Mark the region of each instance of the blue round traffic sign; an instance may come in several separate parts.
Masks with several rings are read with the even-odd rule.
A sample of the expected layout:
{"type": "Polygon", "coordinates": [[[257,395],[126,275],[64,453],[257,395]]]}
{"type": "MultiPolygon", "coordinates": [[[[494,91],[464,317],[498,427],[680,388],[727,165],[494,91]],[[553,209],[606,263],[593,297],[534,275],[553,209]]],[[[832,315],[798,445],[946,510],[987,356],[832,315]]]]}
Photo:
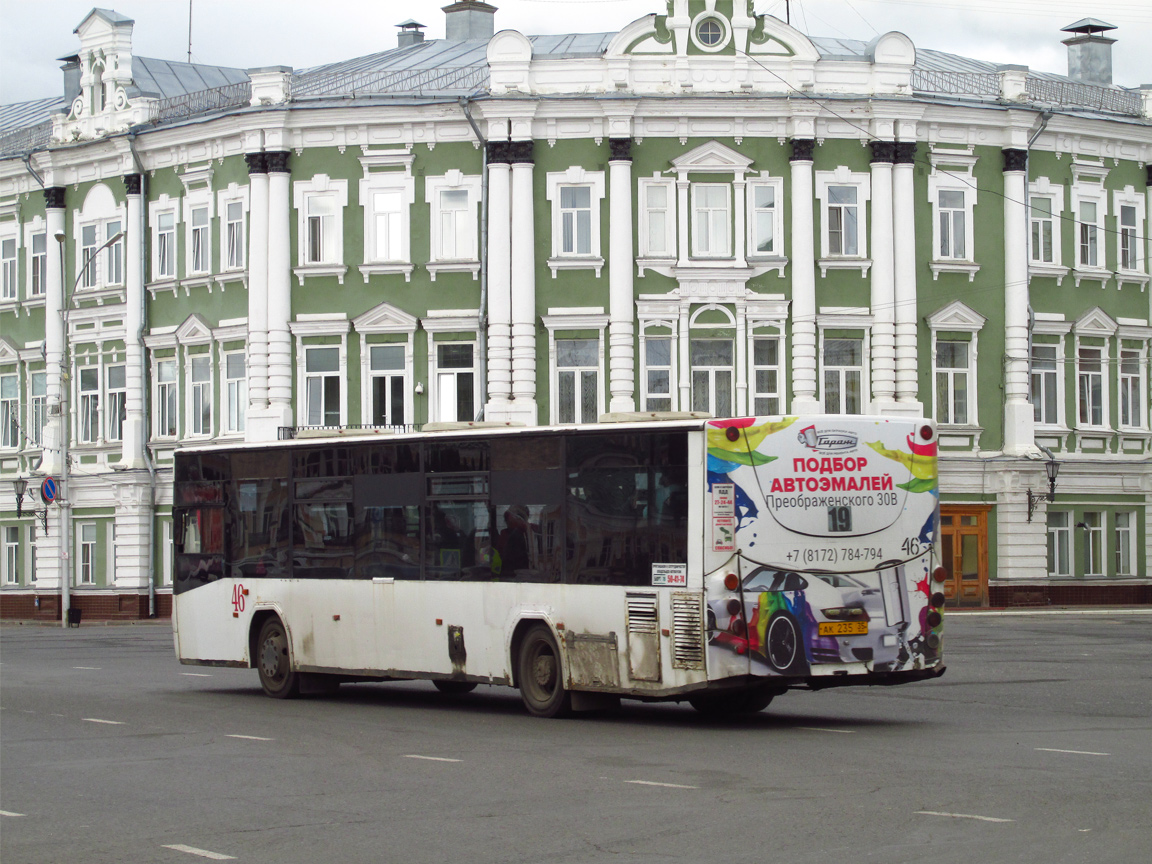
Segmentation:
{"type": "Polygon", "coordinates": [[[56,481],[51,477],[46,477],[42,483],[41,488],[41,495],[45,503],[51,503],[56,499],[57,490],[56,481]]]}

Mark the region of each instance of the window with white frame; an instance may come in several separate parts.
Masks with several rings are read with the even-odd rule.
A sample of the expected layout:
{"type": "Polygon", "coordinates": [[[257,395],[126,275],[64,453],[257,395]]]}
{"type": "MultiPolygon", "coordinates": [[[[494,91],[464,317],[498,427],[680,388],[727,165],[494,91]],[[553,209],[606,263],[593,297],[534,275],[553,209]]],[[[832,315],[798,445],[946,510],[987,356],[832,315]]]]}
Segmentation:
{"type": "Polygon", "coordinates": [[[1047,516],[1047,571],[1049,576],[1067,576],[1071,575],[1070,564],[1071,534],[1070,513],[1066,511],[1053,511],[1049,510],[1047,516]]]}
{"type": "Polygon", "coordinates": [[[856,256],[860,254],[860,241],[861,237],[859,229],[860,217],[859,189],[855,186],[829,185],[825,212],[827,229],[826,236],[828,254],[832,256],[856,256]]]}
{"type": "Polygon", "coordinates": [[[226,202],[224,223],[225,269],[242,269],[245,265],[245,219],[244,202],[239,200],[226,202]]]}
{"type": "Polygon", "coordinates": [[[560,235],[561,239],[559,254],[564,255],[591,255],[592,217],[592,191],[590,185],[566,185],[559,188],[560,235]]]}
{"type": "Polygon", "coordinates": [[[371,399],[371,424],[379,426],[403,425],[405,416],[406,370],[405,354],[407,346],[399,344],[369,345],[369,355],[371,399]]]}
{"type": "Polygon", "coordinates": [[[1099,235],[1102,218],[1098,202],[1092,201],[1080,201],[1077,216],[1077,234],[1078,262],[1081,267],[1096,268],[1102,266],[1099,254],[1099,235]]]}
{"type": "Polygon", "coordinates": [[[1136,227],[1136,207],[1128,205],[1122,205],[1119,209],[1119,237],[1120,249],[1119,260],[1121,269],[1130,270],[1138,270],[1139,260],[1136,227]]]}
{"type": "Polygon", "coordinates": [[[210,210],[207,204],[190,206],[188,231],[189,235],[189,260],[188,273],[198,275],[210,272],[211,268],[210,219],[210,210]]]}
{"type": "Polygon", "coordinates": [[[732,339],[700,338],[691,338],[689,348],[692,410],[706,412],[716,417],[731,417],[734,411],[734,348],[732,339]]]}
{"type": "Polygon", "coordinates": [[[19,396],[18,375],[14,373],[0,375],[0,448],[9,449],[16,449],[20,445],[18,408],[19,404],[19,396]]]}
{"type": "Polygon", "coordinates": [[[28,554],[27,558],[28,564],[27,570],[29,583],[35,583],[37,579],[36,531],[36,524],[34,522],[28,526],[27,534],[28,548],[28,554]]]}
{"type": "Polygon", "coordinates": [[[176,277],[176,214],[174,210],[168,210],[159,213],[154,224],[156,224],[154,261],[155,271],[154,279],[171,279],[176,277]]]}
{"type": "Polygon", "coordinates": [[[19,584],[19,550],[20,542],[18,526],[5,526],[3,530],[3,557],[4,571],[3,578],[4,584],[19,584]]]}
{"type": "Polygon", "coordinates": [[[757,337],[753,339],[752,413],[758,416],[782,414],[780,354],[780,339],[775,337],[757,337]]]}
{"type": "Polygon", "coordinates": [[[748,257],[779,257],[783,255],[782,231],[781,183],[777,181],[757,181],[748,183],[748,199],[749,215],[748,222],[749,234],[748,257]]]}
{"type": "Polygon", "coordinates": [[[641,224],[639,237],[640,241],[640,257],[657,258],[674,258],[676,254],[676,236],[675,197],[673,181],[661,179],[642,179],[639,185],[641,224]]]}
{"type": "Polygon", "coordinates": [[[1144,193],[1137,193],[1132,186],[1127,186],[1122,190],[1113,191],[1113,207],[1116,219],[1116,245],[1118,280],[1121,284],[1125,281],[1132,282],[1145,286],[1148,282],[1148,275],[1145,271],[1146,264],[1145,257],[1146,233],[1145,229],[1146,197],[1144,193]]]}
{"type": "MultiPolygon", "coordinates": [[[[347,202],[347,180],[332,180],[325,174],[313,176],[312,181],[298,181],[293,184],[294,203],[298,213],[299,265],[303,269],[339,266],[343,264],[343,215],[347,202]]],[[[371,215],[378,203],[370,194],[366,196],[362,194],[366,214],[365,257],[374,256],[379,229],[371,215]]]]}
{"type": "Polygon", "coordinates": [[[17,256],[17,240],[15,236],[0,238],[0,300],[16,300],[18,295],[17,289],[18,279],[17,256]]]}
{"type": "Polygon", "coordinates": [[[481,197],[482,179],[479,175],[465,175],[455,168],[444,175],[425,177],[425,195],[431,211],[430,264],[429,271],[434,277],[439,270],[466,270],[478,275],[478,211],[481,197]],[[462,266],[463,262],[468,262],[469,266],[462,266]]]}
{"type": "Polygon", "coordinates": [[[1135,527],[1135,513],[1130,511],[1119,511],[1114,514],[1115,576],[1132,576],[1136,575],[1134,567],[1136,534],[1135,527]]]}
{"type": "MultiPolygon", "coordinates": [[[[305,198],[305,264],[333,263],[336,259],[336,245],[335,224],[336,204],[334,195],[313,194],[305,198]]],[[[377,254],[387,254],[388,218],[396,214],[386,209],[390,196],[386,193],[376,193],[372,202],[374,229],[372,237],[377,254]]]]}
{"type": "Polygon", "coordinates": [[[673,411],[673,339],[669,336],[646,336],[643,341],[644,373],[644,411],[673,411]]]}
{"type": "MultiPolygon", "coordinates": [[[[402,260],[401,241],[402,237],[401,226],[403,211],[402,195],[400,190],[384,190],[372,192],[371,200],[372,226],[373,230],[371,239],[372,261],[395,261],[402,260]]],[[[315,227],[319,231],[320,217],[309,216],[310,231],[315,227]]],[[[332,260],[316,257],[315,251],[310,251],[310,261],[332,260]]],[[[324,225],[329,224],[331,217],[326,214],[324,225]]],[[[309,249],[314,250],[315,245],[309,249]]]]}
{"type": "Polygon", "coordinates": [[[476,378],[474,367],[474,343],[437,343],[436,350],[437,411],[435,419],[441,421],[469,421],[475,419],[476,396],[475,392],[476,378]]]}
{"type": "Polygon", "coordinates": [[[1087,511],[1083,513],[1084,549],[1084,576],[1098,576],[1103,575],[1104,549],[1104,540],[1103,513],[1098,511],[1087,511]]]}
{"type": "Polygon", "coordinates": [[[35,447],[41,446],[43,439],[43,430],[46,420],[46,389],[47,375],[45,371],[35,371],[29,373],[29,402],[27,435],[29,445],[35,447]]]}
{"type": "Polygon", "coordinates": [[[557,422],[562,424],[577,423],[595,423],[599,414],[599,339],[556,339],[556,354],[557,422]]]}
{"type": "Polygon", "coordinates": [[[78,439],[80,443],[98,443],[100,435],[100,369],[97,365],[79,369],[78,439]]]}
{"type": "Polygon", "coordinates": [[[468,259],[474,256],[473,230],[469,197],[468,191],[463,189],[444,189],[439,192],[437,226],[439,230],[438,242],[435,251],[435,257],[442,259],[468,259]]]}
{"type": "Polygon", "coordinates": [[[1053,203],[1053,198],[1049,196],[1034,195],[1029,197],[1030,221],[1030,253],[1032,262],[1040,264],[1058,264],[1057,233],[1053,203]]]}
{"type": "Polygon", "coordinates": [[[1120,426],[1132,428],[1145,428],[1146,426],[1142,395],[1145,389],[1144,380],[1144,365],[1143,350],[1121,348],[1119,360],[1119,394],[1120,426]]]}
{"type": "Polygon", "coordinates": [[[47,232],[38,232],[31,235],[29,266],[29,296],[34,297],[44,296],[46,290],[47,274],[47,232]]]}
{"type": "Polygon", "coordinates": [[[212,434],[212,419],[213,397],[211,354],[190,355],[187,359],[189,380],[188,397],[188,435],[204,436],[212,434]]]}
{"type": "Polygon", "coordinates": [[[110,365],[105,368],[106,386],[106,441],[121,441],[123,436],[123,425],[126,414],[126,367],[122,365],[110,365]]]}
{"type": "MultiPolygon", "coordinates": [[[[102,254],[104,258],[105,284],[110,286],[124,284],[124,239],[122,235],[109,245],[102,254]]],[[[104,236],[101,241],[102,243],[110,241],[122,232],[121,223],[118,219],[104,223],[104,236]]]]}
{"type": "Polygon", "coordinates": [[[823,400],[825,414],[860,414],[863,409],[863,338],[833,338],[825,337],[823,341],[822,363],[823,375],[823,400]]]}
{"type": "Polygon", "coordinates": [[[173,523],[171,519],[165,519],[162,523],[162,560],[161,585],[169,587],[172,583],[172,564],[174,555],[173,542],[173,523]]]}
{"type": "Polygon", "coordinates": [[[246,356],[244,351],[224,353],[224,369],[226,389],[225,400],[225,432],[236,433],[245,431],[245,422],[247,402],[247,381],[246,356]]]}
{"type": "Polygon", "coordinates": [[[305,395],[305,425],[316,426],[341,426],[341,401],[340,348],[335,346],[312,346],[305,348],[305,368],[304,373],[305,395]]]}
{"type": "Polygon", "coordinates": [[[595,269],[598,276],[603,263],[601,256],[600,221],[601,203],[604,196],[604,172],[590,172],[576,166],[565,171],[546,174],[547,196],[552,206],[552,257],[549,262],[554,276],[558,269],[589,267],[595,269]]]}
{"type": "Polygon", "coordinates": [[[156,361],[154,412],[155,410],[155,423],[154,436],[161,438],[177,437],[178,431],[178,397],[177,365],[175,359],[163,359],[156,361]]]}
{"type": "Polygon", "coordinates": [[[78,287],[83,289],[94,288],[97,284],[99,273],[98,262],[93,260],[99,247],[98,234],[98,224],[89,224],[81,227],[80,238],[80,259],[78,263],[80,271],[78,287]]]}
{"type": "Polygon", "coordinates": [[[1031,398],[1034,410],[1034,423],[1046,425],[1056,425],[1060,423],[1059,378],[1059,345],[1034,343],[1032,349],[1031,398]]]}
{"type": "Polygon", "coordinates": [[[1078,416],[1080,425],[1085,426],[1102,427],[1105,423],[1104,400],[1104,363],[1103,352],[1101,348],[1082,347],[1078,348],[1077,366],[1078,394],[1078,416]]]}
{"type": "Polygon", "coordinates": [[[969,342],[938,339],[935,344],[935,378],[937,422],[943,424],[965,424],[969,423],[970,383],[973,379],[970,360],[971,346],[969,342]]]}
{"type": "Polygon", "coordinates": [[[967,243],[967,212],[965,202],[965,191],[956,189],[939,189],[937,202],[938,254],[939,259],[947,259],[970,260],[967,243]]]}
{"type": "Polygon", "coordinates": [[[78,570],[77,579],[80,585],[91,585],[95,583],[97,532],[97,526],[93,523],[84,523],[77,526],[77,535],[78,547],[77,564],[78,570]]]}
{"type": "Polygon", "coordinates": [[[694,257],[719,258],[731,257],[731,186],[727,184],[705,183],[693,183],[691,187],[692,217],[691,221],[692,239],[692,253],[694,257]]]}

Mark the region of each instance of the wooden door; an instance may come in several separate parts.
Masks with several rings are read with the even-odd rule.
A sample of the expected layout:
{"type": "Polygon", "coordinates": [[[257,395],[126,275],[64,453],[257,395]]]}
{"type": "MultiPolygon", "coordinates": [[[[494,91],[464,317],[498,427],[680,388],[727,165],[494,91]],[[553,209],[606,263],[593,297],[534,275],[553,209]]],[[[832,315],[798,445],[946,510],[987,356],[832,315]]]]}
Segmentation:
{"type": "Polygon", "coordinates": [[[985,606],[988,601],[987,517],[990,507],[980,506],[941,505],[941,562],[948,574],[943,589],[948,606],[985,606]]]}

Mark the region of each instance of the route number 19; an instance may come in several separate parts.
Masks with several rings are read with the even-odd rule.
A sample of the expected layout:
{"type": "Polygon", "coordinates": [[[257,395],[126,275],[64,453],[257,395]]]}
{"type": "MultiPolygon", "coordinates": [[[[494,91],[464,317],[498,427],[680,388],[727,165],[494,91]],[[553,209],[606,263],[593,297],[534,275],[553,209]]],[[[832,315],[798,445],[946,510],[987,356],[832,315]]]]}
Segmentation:
{"type": "Polygon", "coordinates": [[[834,506],[828,508],[828,531],[831,533],[839,533],[850,532],[852,529],[852,518],[851,508],[847,506],[834,506]]]}

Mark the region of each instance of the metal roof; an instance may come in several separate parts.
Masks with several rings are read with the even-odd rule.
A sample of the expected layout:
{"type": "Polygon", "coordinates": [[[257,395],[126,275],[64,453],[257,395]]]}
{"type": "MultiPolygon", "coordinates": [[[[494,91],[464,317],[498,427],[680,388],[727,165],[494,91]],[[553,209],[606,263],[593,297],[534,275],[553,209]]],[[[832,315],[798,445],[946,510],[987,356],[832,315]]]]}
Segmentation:
{"type": "Polygon", "coordinates": [[[35,125],[49,120],[53,114],[67,110],[68,104],[63,97],[53,97],[25,102],[14,103],[0,107],[0,133],[35,125]]]}
{"type": "Polygon", "coordinates": [[[248,81],[249,77],[246,71],[234,68],[172,61],[133,56],[132,61],[133,81],[138,94],[163,99],[186,95],[205,90],[248,81]]]}

